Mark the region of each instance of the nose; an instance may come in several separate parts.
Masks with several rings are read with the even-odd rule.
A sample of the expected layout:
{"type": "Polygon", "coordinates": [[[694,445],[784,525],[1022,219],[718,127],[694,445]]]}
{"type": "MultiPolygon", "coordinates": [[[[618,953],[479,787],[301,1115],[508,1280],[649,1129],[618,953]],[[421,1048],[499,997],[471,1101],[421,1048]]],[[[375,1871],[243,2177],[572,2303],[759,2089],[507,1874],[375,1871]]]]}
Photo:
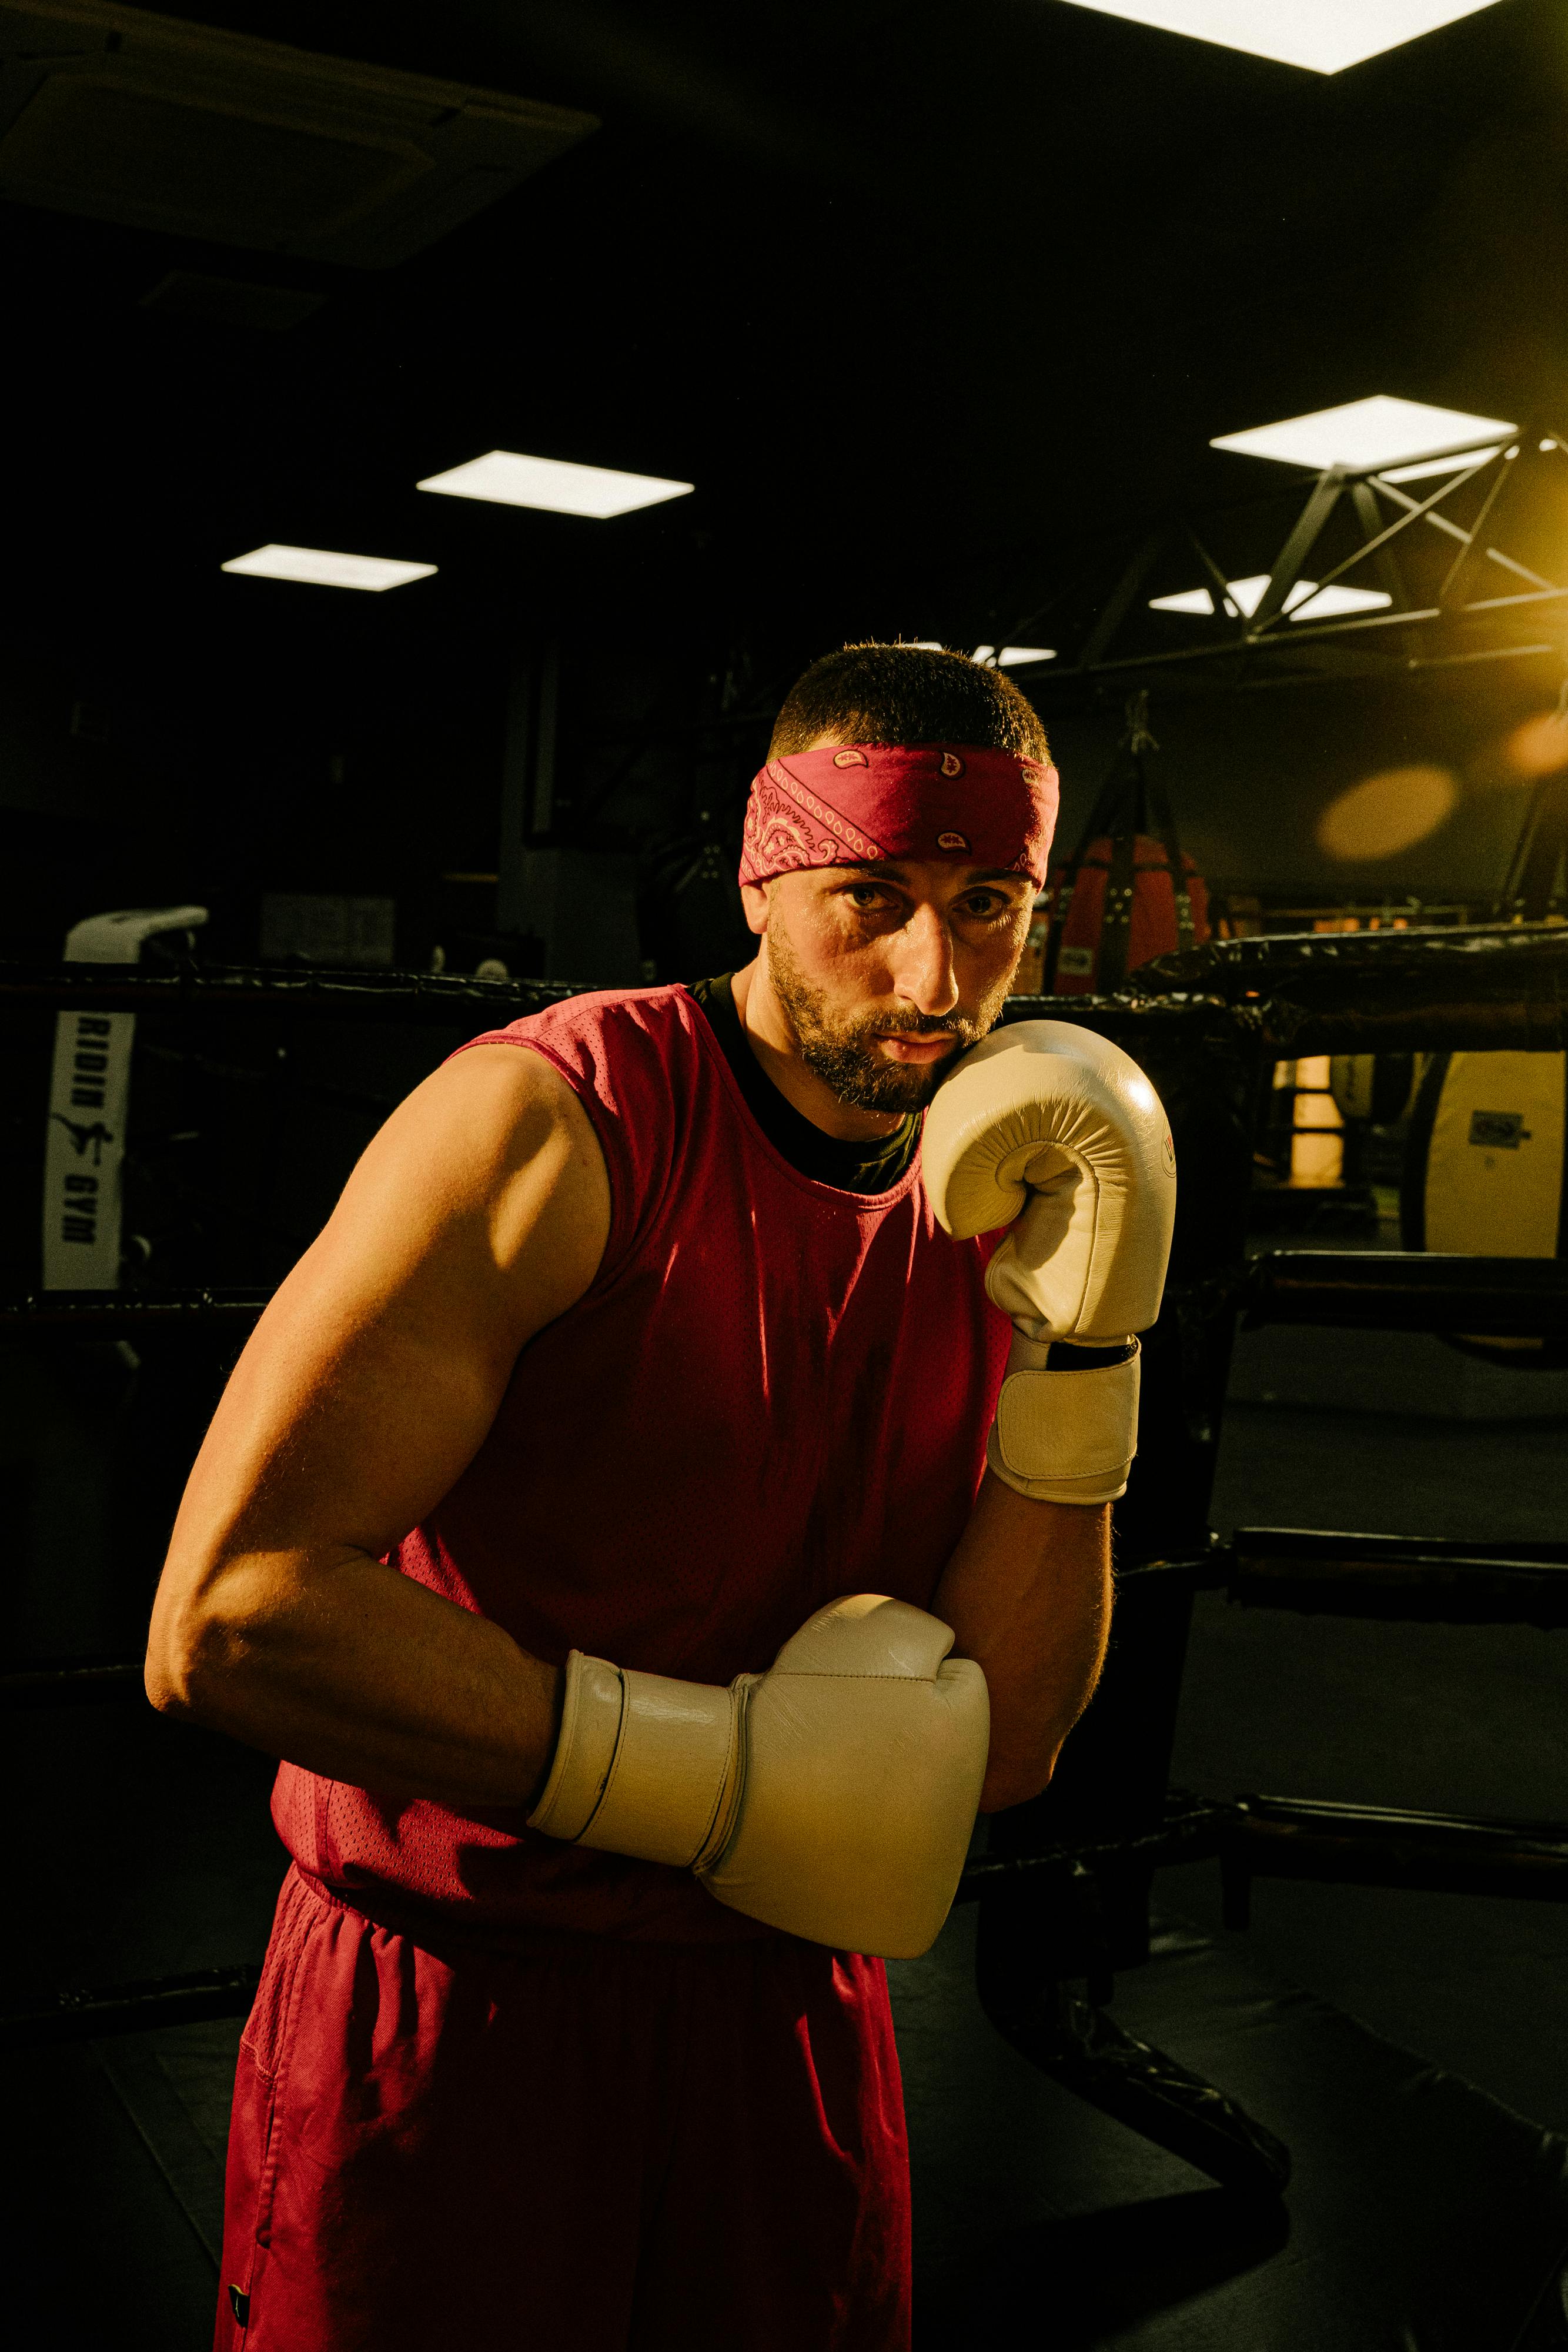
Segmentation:
{"type": "Polygon", "coordinates": [[[942,1017],[955,1009],[959,993],[955,973],[951,934],[946,920],[933,905],[926,903],[917,906],[899,936],[899,953],[894,976],[898,995],[926,1017],[942,1017]]]}

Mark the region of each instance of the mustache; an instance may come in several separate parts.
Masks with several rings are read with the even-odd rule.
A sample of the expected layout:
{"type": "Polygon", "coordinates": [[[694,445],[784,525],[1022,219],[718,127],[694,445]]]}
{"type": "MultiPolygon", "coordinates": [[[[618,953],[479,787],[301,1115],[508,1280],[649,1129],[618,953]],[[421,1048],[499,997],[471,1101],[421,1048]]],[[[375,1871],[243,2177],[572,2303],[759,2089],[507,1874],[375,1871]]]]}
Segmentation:
{"type": "Polygon", "coordinates": [[[913,1014],[905,1017],[868,1017],[865,1024],[866,1034],[881,1036],[931,1037],[949,1034],[969,1042],[976,1042],[980,1033],[977,1023],[961,1015],[936,1017],[913,1014]]]}

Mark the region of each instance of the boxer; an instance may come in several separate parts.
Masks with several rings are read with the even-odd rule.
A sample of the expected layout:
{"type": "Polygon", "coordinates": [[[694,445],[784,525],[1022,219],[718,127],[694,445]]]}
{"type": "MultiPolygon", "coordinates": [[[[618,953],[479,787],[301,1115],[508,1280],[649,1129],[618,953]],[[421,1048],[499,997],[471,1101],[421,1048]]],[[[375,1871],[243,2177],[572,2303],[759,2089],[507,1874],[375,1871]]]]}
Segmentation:
{"type": "Polygon", "coordinates": [[[1158,1104],[1126,1056],[1064,1024],[1030,1024],[991,1038],[1044,874],[1057,791],[1040,721],[1011,681],[954,655],[873,645],[826,656],[790,690],[747,809],[740,883],[757,957],[720,981],[580,996],[465,1047],[387,1121],[241,1358],[190,1479],[155,1607],[147,1664],[152,1702],[281,1756],[273,1814],[292,1857],[235,2080],[217,2343],[223,2352],[425,2352],[450,2343],[595,2352],[716,2345],[738,2352],[892,2352],[908,2343],[908,2160],[882,1958],[925,1949],[951,1902],[974,1816],[1037,1794],[1099,1674],[1109,1612],[1108,1504],[1124,1485],[1136,1420],[1136,1337],[1158,1308],[1175,1180],[1158,1104]]]}

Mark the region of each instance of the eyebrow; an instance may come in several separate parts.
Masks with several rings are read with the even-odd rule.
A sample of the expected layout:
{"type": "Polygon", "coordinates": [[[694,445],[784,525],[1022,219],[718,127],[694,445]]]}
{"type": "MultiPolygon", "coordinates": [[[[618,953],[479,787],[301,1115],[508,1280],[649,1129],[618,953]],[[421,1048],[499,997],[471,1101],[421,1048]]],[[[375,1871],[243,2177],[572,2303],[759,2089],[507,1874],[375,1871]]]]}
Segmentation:
{"type": "MultiPolygon", "coordinates": [[[[849,864],[827,870],[893,881],[903,881],[905,870],[894,862],[878,862],[849,864]]],[[[1032,877],[1014,868],[977,868],[968,875],[965,887],[968,888],[986,882],[1011,882],[1028,886],[1033,895],[1032,877]]]]}

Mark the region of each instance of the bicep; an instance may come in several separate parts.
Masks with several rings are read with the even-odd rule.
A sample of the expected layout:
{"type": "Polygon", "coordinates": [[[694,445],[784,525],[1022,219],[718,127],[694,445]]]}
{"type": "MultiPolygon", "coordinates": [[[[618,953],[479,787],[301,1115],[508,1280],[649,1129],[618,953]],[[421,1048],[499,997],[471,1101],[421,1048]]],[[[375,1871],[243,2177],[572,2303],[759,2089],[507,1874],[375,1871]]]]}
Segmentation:
{"type": "Polygon", "coordinates": [[[582,1108],[551,1065],[526,1048],[476,1047],[437,1071],[392,1116],[360,1160],[329,1222],[270,1302],[226,1389],[183,1505],[175,1550],[191,1549],[193,1568],[231,1550],[293,1550],[343,1545],[379,1556],[428,1512],[455,1481],[488,1431],[520,1347],[583,1294],[597,1269],[609,1231],[609,1189],[602,1157],[582,1108]]]}

